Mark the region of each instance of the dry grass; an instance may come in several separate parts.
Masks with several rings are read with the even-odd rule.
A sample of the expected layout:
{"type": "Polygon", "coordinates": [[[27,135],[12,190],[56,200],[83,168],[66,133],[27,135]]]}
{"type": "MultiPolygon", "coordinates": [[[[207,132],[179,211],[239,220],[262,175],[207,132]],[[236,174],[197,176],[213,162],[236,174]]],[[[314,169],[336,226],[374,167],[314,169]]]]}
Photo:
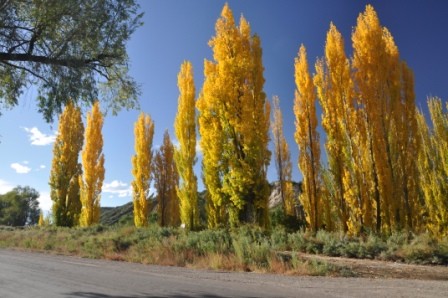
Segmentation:
{"type": "Polygon", "coordinates": [[[282,230],[275,230],[268,233],[256,227],[247,226],[233,231],[223,230],[209,230],[188,233],[180,229],[162,228],[155,226],[138,229],[131,226],[120,226],[110,227],[96,226],[89,228],[57,228],[53,227],[18,229],[0,227],[0,248],[14,248],[80,256],[88,258],[102,258],[115,261],[122,261],[169,266],[180,266],[218,270],[267,272],[294,275],[315,275],[352,276],[353,274],[348,267],[338,266],[322,260],[301,259],[294,252],[287,257],[277,252],[284,250],[323,254],[333,256],[346,256],[375,259],[400,260],[406,262],[448,264],[448,239],[436,240],[425,234],[411,237],[401,234],[397,234],[385,239],[371,235],[364,240],[358,239],[347,239],[336,233],[319,232],[316,236],[300,232],[289,234],[282,230]]]}

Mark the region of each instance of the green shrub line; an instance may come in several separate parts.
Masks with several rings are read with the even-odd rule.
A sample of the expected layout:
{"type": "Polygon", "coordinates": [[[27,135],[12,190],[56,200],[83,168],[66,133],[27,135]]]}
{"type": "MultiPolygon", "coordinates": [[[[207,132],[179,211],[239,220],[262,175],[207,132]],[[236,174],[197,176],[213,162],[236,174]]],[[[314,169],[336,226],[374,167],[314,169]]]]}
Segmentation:
{"type": "Polygon", "coordinates": [[[340,267],[323,261],[311,260],[301,260],[295,252],[340,257],[372,259],[403,262],[413,264],[448,265],[448,238],[436,239],[427,234],[395,233],[386,238],[372,234],[362,237],[349,237],[341,233],[320,231],[315,235],[300,231],[292,233],[288,232],[282,227],[277,227],[270,231],[265,231],[255,226],[245,226],[235,229],[223,229],[194,231],[188,232],[179,228],[161,228],[154,224],[142,229],[131,226],[106,226],[98,225],[89,228],[33,227],[18,229],[7,227],[0,227],[0,248],[15,248],[80,256],[88,258],[101,258],[150,264],[185,266],[218,269],[273,272],[287,272],[310,275],[327,275],[354,276],[349,267],[340,267]],[[293,252],[288,259],[280,252],[293,252]]]}

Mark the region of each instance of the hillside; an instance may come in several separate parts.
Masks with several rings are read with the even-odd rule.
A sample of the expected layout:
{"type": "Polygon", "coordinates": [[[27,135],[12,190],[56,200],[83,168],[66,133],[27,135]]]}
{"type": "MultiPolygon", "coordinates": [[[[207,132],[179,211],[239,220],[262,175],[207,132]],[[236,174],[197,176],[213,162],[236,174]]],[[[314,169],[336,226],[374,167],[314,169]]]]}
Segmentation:
{"type": "MultiPolygon", "coordinates": [[[[115,224],[119,222],[132,222],[133,214],[133,203],[129,202],[121,206],[113,207],[102,207],[101,210],[100,223],[106,225],[111,225],[115,224]]],[[[273,209],[281,204],[280,188],[278,182],[273,182],[275,183],[271,183],[271,193],[269,197],[269,208],[273,209]]],[[[203,191],[198,193],[201,212],[201,219],[205,221],[205,196],[207,192],[203,191]]],[[[154,197],[152,197],[148,200],[150,208],[150,213],[156,210],[157,204],[154,197]]],[[[295,197],[299,196],[301,184],[293,181],[293,188],[295,193],[295,197]]],[[[298,201],[295,203],[299,204],[298,201]]]]}

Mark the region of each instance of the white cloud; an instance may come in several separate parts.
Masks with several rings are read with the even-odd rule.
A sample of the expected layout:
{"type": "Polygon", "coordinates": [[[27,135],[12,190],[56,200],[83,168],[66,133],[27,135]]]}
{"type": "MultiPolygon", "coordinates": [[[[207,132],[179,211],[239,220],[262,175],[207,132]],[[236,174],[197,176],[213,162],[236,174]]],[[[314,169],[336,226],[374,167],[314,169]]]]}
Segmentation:
{"type": "Polygon", "coordinates": [[[0,179],[0,194],[4,194],[10,191],[14,188],[14,186],[8,182],[4,180],[0,179]]]}
{"type": "Polygon", "coordinates": [[[44,165],[40,165],[39,169],[40,168],[41,169],[45,169],[47,167],[44,165]]]}
{"type": "Polygon", "coordinates": [[[9,166],[17,172],[15,173],[22,174],[26,174],[30,172],[31,170],[32,169],[28,167],[19,163],[13,163],[9,166]]]}
{"type": "Polygon", "coordinates": [[[29,162],[25,160],[25,161],[22,162],[23,164],[28,165],[29,163],[29,162]]]}
{"type": "MultiPolygon", "coordinates": [[[[200,145],[199,140],[196,140],[196,144],[195,148],[196,152],[196,155],[202,155],[202,149],[200,145]]],[[[175,139],[173,139],[172,142],[175,148],[178,149],[179,149],[180,145],[179,141],[175,139]]],[[[161,146],[155,146],[158,148],[161,146]]]]}
{"type": "Polygon", "coordinates": [[[51,135],[47,135],[41,132],[37,127],[27,128],[28,127],[23,127],[23,129],[28,133],[29,141],[30,139],[32,145],[40,146],[44,146],[52,144],[55,140],[56,139],[56,135],[55,134],[51,135]]]}
{"type": "Polygon", "coordinates": [[[52,203],[51,197],[49,192],[43,191],[45,192],[40,192],[40,195],[38,199],[39,203],[39,207],[45,212],[51,211],[52,203]]]}
{"type": "Polygon", "coordinates": [[[196,143],[196,149],[195,147],[197,155],[201,155],[202,153],[202,149],[199,142],[198,140],[196,143]]]}
{"type": "Polygon", "coordinates": [[[111,194],[112,195],[117,195],[117,196],[122,198],[126,197],[130,197],[132,195],[132,191],[131,186],[128,186],[128,184],[121,181],[115,180],[111,181],[113,182],[108,183],[104,183],[102,188],[102,192],[111,194]]]}

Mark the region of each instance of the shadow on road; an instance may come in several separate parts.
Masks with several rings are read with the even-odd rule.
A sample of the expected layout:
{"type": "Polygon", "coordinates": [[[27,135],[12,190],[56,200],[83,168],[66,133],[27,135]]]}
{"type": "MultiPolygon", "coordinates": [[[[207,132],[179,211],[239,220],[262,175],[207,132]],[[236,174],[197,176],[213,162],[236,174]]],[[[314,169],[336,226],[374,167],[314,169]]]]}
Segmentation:
{"type": "MultiPolygon", "coordinates": [[[[223,296],[211,294],[202,294],[192,293],[191,295],[179,294],[172,294],[164,296],[157,295],[143,294],[136,296],[135,295],[131,296],[111,295],[99,293],[89,292],[72,292],[67,294],[67,297],[93,298],[191,298],[195,297],[202,298],[224,298],[229,296],[223,296]]],[[[243,297],[246,298],[256,298],[254,297],[243,297]]]]}

